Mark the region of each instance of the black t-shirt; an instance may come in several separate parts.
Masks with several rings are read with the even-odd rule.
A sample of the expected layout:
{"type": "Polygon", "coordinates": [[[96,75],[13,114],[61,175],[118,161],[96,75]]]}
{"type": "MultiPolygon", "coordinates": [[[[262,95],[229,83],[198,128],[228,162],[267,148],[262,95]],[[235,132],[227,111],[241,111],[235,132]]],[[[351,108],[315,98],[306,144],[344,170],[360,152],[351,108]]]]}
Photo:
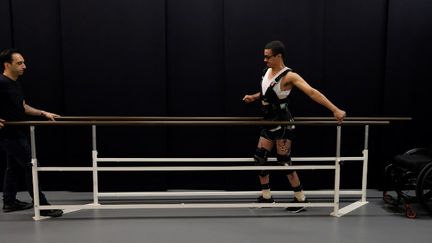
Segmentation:
{"type": "MultiPolygon", "coordinates": [[[[21,85],[19,81],[14,81],[10,79],[2,74],[0,74],[0,118],[9,121],[22,121],[26,120],[26,116],[23,104],[24,96],[21,85]]],[[[26,127],[18,126],[7,126],[0,130],[0,137],[12,137],[21,136],[26,134],[26,127]]]]}

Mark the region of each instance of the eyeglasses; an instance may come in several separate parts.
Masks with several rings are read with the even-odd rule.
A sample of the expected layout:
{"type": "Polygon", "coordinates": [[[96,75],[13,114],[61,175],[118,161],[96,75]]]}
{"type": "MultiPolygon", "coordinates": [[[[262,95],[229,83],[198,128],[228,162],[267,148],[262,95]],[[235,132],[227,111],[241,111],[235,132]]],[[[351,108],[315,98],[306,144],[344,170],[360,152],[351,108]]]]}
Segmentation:
{"type": "Polygon", "coordinates": [[[268,59],[267,60],[271,58],[272,57],[276,56],[277,54],[273,55],[269,55],[271,56],[264,55],[264,59],[268,59]]]}

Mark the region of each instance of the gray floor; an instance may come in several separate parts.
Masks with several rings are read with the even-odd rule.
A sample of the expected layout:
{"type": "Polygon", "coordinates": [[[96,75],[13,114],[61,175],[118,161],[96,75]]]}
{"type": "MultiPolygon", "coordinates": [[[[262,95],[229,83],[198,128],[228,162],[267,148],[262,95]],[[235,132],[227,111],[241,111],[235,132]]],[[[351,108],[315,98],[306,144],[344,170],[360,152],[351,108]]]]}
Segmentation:
{"type": "MultiPolygon", "coordinates": [[[[202,242],[209,243],[234,242],[238,243],[269,242],[288,242],[303,243],[330,242],[334,243],[345,242],[353,243],[358,242],[430,242],[432,217],[423,211],[420,206],[415,205],[418,215],[417,219],[407,219],[402,210],[392,209],[383,203],[380,192],[373,190],[368,190],[368,204],[340,218],[329,216],[331,208],[310,208],[305,212],[294,214],[289,213],[279,208],[243,209],[133,209],[111,210],[83,210],[67,214],[60,218],[37,221],[32,220],[33,211],[29,210],[11,213],[0,213],[0,242],[42,242],[46,243],[91,242],[149,242],[153,243],[164,242],[178,242],[183,243],[202,242]]],[[[90,198],[90,193],[60,192],[46,192],[48,198],[55,204],[68,203],[83,203],[90,198]]],[[[28,201],[28,196],[24,193],[20,193],[19,198],[28,201]]],[[[348,202],[353,199],[342,198],[341,202],[348,202]]]]}

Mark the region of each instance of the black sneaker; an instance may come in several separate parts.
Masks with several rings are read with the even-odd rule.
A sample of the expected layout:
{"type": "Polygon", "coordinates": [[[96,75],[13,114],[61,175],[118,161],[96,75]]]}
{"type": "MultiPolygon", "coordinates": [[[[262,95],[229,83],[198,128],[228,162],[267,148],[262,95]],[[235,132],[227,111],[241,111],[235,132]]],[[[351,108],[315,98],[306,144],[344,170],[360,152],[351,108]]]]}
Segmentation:
{"type": "Polygon", "coordinates": [[[262,196],[261,196],[257,198],[257,203],[273,203],[275,202],[273,198],[274,197],[272,197],[268,199],[267,199],[262,196]]]}
{"type": "Polygon", "coordinates": [[[27,203],[16,200],[15,200],[11,203],[4,203],[3,208],[3,212],[8,213],[6,212],[11,212],[23,210],[29,209],[33,207],[33,204],[31,203],[27,203]]]}
{"type": "Polygon", "coordinates": [[[15,199],[14,202],[19,205],[23,206],[27,206],[28,208],[29,204],[30,204],[30,208],[33,207],[33,203],[30,203],[24,202],[17,199],[15,199]]]}
{"type": "Polygon", "coordinates": [[[63,215],[63,211],[58,209],[53,209],[51,210],[40,210],[40,214],[41,216],[52,217],[59,217],[63,215]]]}
{"type": "MultiPolygon", "coordinates": [[[[301,207],[287,207],[286,210],[293,213],[297,213],[303,211],[304,211],[307,209],[303,206],[299,206],[301,207]]],[[[303,201],[298,201],[295,197],[291,203],[308,203],[308,200],[306,199],[303,201]]]]}

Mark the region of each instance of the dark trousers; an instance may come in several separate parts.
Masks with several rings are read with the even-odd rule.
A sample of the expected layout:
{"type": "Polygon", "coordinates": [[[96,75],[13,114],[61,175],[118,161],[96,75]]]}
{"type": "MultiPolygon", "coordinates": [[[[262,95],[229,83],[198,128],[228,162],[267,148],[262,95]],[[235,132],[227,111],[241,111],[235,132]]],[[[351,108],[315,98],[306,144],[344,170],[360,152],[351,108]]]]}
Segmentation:
{"type": "MultiPolygon", "coordinates": [[[[20,177],[20,173],[24,172],[26,189],[27,189],[31,197],[33,198],[32,170],[31,157],[31,150],[29,140],[27,137],[20,137],[16,138],[0,138],[0,147],[6,152],[7,158],[7,164],[4,176],[3,193],[3,200],[5,204],[11,203],[16,199],[17,189],[17,183],[20,177]]],[[[47,200],[45,196],[39,188],[39,192],[40,204],[44,205],[48,204],[47,200]]]]}

